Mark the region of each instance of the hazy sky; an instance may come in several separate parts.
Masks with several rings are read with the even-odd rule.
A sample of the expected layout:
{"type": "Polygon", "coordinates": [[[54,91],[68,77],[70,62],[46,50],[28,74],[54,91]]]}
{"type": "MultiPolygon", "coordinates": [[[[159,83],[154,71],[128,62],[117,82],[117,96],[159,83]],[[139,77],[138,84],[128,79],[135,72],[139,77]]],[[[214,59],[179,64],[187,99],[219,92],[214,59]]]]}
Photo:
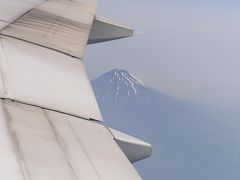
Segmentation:
{"type": "Polygon", "coordinates": [[[191,100],[204,102],[217,105],[240,110],[240,7],[240,2],[232,0],[204,0],[200,1],[192,0],[151,0],[147,1],[139,0],[100,0],[98,8],[98,15],[111,19],[134,28],[135,30],[135,36],[131,38],[112,42],[89,46],[86,53],[85,60],[91,79],[114,68],[125,69],[139,78],[148,85],[162,92],[178,97],[191,100]]]}

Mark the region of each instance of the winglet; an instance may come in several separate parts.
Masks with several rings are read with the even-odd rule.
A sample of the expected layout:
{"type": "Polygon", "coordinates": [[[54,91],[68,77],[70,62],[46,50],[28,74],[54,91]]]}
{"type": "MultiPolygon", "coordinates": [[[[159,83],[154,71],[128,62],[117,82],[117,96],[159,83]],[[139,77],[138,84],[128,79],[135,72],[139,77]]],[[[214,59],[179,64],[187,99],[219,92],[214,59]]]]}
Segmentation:
{"type": "Polygon", "coordinates": [[[128,135],[113,129],[109,128],[109,129],[118,145],[129,160],[132,163],[136,162],[151,156],[152,152],[152,145],[149,144],[141,140],[128,135]]]}
{"type": "Polygon", "coordinates": [[[95,17],[90,34],[88,42],[88,44],[92,44],[104,42],[129,37],[133,35],[133,30],[130,28],[119,25],[102,19],[97,17],[95,17]]]}

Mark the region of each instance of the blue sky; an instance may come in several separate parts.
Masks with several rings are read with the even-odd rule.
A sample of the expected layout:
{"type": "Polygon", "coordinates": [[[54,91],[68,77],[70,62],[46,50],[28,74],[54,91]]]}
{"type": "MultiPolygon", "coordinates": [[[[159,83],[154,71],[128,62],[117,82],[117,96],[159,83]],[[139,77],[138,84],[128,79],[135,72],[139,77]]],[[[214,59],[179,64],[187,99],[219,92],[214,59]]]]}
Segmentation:
{"type": "Polygon", "coordinates": [[[139,1],[135,0],[130,1],[122,0],[100,0],[98,10],[98,15],[111,19],[134,28],[135,30],[135,36],[131,38],[102,44],[89,46],[86,53],[85,60],[91,79],[114,68],[126,69],[150,86],[170,95],[185,99],[213,104],[227,108],[240,110],[240,83],[238,82],[240,78],[240,13],[239,9],[240,5],[240,1],[208,0],[199,1],[191,0],[178,1],[176,0],[169,1],[163,0],[139,1]]]}

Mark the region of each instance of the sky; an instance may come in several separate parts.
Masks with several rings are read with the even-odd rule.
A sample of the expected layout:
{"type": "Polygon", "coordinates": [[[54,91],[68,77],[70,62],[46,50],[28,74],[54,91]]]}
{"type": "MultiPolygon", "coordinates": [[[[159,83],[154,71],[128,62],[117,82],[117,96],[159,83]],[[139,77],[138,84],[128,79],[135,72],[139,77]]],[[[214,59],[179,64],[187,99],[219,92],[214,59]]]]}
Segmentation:
{"type": "Polygon", "coordinates": [[[127,70],[143,81],[147,85],[169,95],[188,100],[207,103],[215,105],[229,109],[240,110],[240,25],[239,21],[240,17],[240,2],[233,0],[204,0],[200,1],[192,0],[151,0],[147,1],[139,0],[100,0],[97,12],[98,16],[113,20],[127,26],[132,27],[135,31],[135,35],[131,38],[88,46],[85,56],[85,61],[90,78],[93,79],[106,72],[115,68],[127,70]]]}

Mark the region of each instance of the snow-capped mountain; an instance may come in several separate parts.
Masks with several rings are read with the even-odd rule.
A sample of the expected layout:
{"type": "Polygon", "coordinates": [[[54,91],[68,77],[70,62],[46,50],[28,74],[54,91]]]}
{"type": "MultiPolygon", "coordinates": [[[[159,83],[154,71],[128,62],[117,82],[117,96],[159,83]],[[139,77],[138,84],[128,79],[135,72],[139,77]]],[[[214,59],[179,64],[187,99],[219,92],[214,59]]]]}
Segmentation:
{"type": "Polygon", "coordinates": [[[138,90],[145,86],[143,82],[142,82],[132,75],[125,70],[121,70],[115,69],[98,78],[98,82],[96,83],[101,83],[101,85],[106,85],[106,90],[110,89],[112,91],[110,92],[115,92],[115,95],[118,96],[120,92],[121,93],[127,93],[128,96],[135,95],[139,94],[138,93],[138,90]]]}
{"type": "Polygon", "coordinates": [[[104,119],[107,125],[143,139],[153,145],[153,154],[151,158],[136,164],[144,179],[158,179],[171,180],[175,179],[182,180],[225,180],[227,179],[236,180],[240,179],[239,166],[240,168],[240,113],[231,111],[224,110],[208,106],[185,101],[168,96],[144,85],[145,84],[126,71],[115,69],[99,77],[92,81],[93,87],[104,119]]]}

